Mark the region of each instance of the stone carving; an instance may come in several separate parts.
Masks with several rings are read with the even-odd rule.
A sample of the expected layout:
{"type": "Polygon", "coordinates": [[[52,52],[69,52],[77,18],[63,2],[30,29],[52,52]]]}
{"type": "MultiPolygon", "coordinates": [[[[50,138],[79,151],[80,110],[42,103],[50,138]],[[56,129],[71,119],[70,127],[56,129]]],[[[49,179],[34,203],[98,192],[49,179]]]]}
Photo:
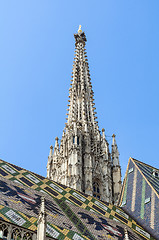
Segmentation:
{"type": "Polygon", "coordinates": [[[119,183],[121,180],[119,157],[117,146],[113,136],[112,155],[109,151],[109,145],[106,139],[105,130],[102,128],[102,134],[100,133],[94,103],[94,94],[92,87],[85,47],[86,41],[87,41],[85,33],[79,27],[79,31],[74,35],[75,39],[75,56],[72,74],[71,87],[69,90],[69,95],[67,119],[60,144],[58,139],[56,136],[54,151],[52,145],[50,148],[50,152],[47,167],[47,177],[62,184],[66,184],[70,187],[77,189],[93,196],[93,180],[98,178],[100,185],[101,199],[112,202],[116,202],[119,195],[121,185],[119,183]]]}
{"type": "Polygon", "coordinates": [[[12,224],[8,224],[10,223],[0,221],[0,238],[3,239],[12,239],[16,240],[20,239],[31,240],[36,240],[37,238],[36,239],[36,234],[33,232],[26,229],[15,226],[12,224]]]}

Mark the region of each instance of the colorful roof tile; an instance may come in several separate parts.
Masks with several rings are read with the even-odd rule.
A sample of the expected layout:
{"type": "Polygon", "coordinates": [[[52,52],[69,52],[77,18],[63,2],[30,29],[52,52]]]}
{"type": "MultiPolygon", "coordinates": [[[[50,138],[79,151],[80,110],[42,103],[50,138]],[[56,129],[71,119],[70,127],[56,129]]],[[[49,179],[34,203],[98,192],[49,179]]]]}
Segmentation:
{"type": "Polygon", "coordinates": [[[40,202],[41,196],[45,196],[45,202],[47,217],[47,236],[57,239],[100,239],[117,239],[121,240],[124,239],[124,228],[127,227],[129,238],[130,240],[139,239],[149,239],[153,240],[154,238],[139,225],[126,213],[120,208],[108,203],[98,200],[93,197],[77,191],[68,187],[57,183],[53,181],[4,161],[0,159],[0,218],[5,221],[10,222],[33,231],[37,231],[37,220],[40,207],[40,202]]]}
{"type": "Polygon", "coordinates": [[[154,236],[154,238],[159,239],[159,174],[159,170],[153,167],[130,157],[124,181],[123,188],[121,194],[120,205],[122,209],[129,213],[131,217],[137,221],[143,228],[154,236]]]}
{"type": "Polygon", "coordinates": [[[141,162],[135,159],[133,159],[135,163],[138,167],[142,173],[149,182],[154,191],[156,191],[156,192],[158,195],[159,197],[159,169],[155,168],[151,166],[141,162]]]}

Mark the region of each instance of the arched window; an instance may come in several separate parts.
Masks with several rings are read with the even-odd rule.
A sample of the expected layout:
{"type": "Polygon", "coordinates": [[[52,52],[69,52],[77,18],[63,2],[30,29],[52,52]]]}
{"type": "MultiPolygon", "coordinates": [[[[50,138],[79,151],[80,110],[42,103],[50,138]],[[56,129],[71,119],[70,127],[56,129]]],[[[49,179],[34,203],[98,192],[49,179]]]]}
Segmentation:
{"type": "Polygon", "coordinates": [[[97,182],[93,182],[93,196],[97,198],[98,199],[100,199],[100,192],[99,183],[97,182]]]}

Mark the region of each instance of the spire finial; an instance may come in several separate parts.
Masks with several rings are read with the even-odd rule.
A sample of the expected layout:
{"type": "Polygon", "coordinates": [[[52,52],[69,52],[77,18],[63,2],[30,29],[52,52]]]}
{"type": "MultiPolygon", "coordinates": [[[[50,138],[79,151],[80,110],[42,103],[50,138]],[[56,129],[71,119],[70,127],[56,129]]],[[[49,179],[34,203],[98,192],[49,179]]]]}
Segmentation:
{"type": "Polygon", "coordinates": [[[57,136],[55,139],[55,141],[58,141],[59,140],[57,136]]]}
{"type": "Polygon", "coordinates": [[[103,137],[105,140],[105,130],[106,129],[102,128],[103,137]]]}
{"type": "Polygon", "coordinates": [[[115,139],[116,135],[114,133],[112,136],[113,139],[112,144],[115,145],[116,144],[116,140],[115,139]]]}
{"type": "Polygon", "coordinates": [[[59,140],[57,136],[55,139],[55,141],[54,154],[56,153],[56,155],[58,151],[59,153],[59,145],[58,140],[59,140]]]}
{"type": "Polygon", "coordinates": [[[82,32],[81,27],[81,25],[79,25],[78,33],[81,33],[82,32]]]}
{"type": "Polygon", "coordinates": [[[52,155],[53,146],[51,144],[50,148],[50,152],[49,157],[53,156],[52,155]]]}

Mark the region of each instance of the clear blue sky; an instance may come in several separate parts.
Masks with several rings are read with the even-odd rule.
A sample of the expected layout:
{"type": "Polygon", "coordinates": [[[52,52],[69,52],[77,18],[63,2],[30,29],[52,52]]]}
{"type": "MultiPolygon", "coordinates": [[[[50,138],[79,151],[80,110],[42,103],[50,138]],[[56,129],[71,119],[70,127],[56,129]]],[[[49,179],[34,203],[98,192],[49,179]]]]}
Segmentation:
{"type": "Polygon", "coordinates": [[[100,129],[105,128],[108,141],[111,145],[110,136],[115,132],[120,154],[120,161],[122,168],[122,175],[124,176],[128,160],[130,156],[159,168],[158,144],[159,126],[159,0],[98,0],[76,1],[70,0],[64,1],[56,0],[18,0],[10,1],[0,1],[0,113],[0,158],[4,160],[45,176],[50,144],[54,145],[55,136],[61,137],[65,122],[68,97],[68,92],[71,76],[74,53],[74,39],[73,35],[77,30],[80,23],[87,36],[87,50],[93,87],[95,94],[95,103],[100,129]]]}

